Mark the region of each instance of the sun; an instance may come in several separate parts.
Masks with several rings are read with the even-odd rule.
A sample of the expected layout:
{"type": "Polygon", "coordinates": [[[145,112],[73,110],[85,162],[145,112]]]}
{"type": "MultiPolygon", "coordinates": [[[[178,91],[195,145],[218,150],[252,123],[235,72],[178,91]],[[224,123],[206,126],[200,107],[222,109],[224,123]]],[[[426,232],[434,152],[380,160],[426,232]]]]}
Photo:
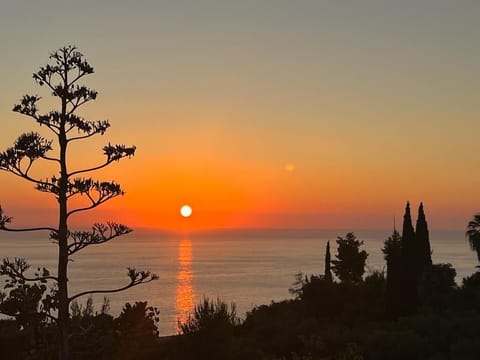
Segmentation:
{"type": "Polygon", "coordinates": [[[180,213],[183,217],[187,218],[191,216],[192,214],[192,208],[188,205],[183,205],[180,210],[180,213]]]}

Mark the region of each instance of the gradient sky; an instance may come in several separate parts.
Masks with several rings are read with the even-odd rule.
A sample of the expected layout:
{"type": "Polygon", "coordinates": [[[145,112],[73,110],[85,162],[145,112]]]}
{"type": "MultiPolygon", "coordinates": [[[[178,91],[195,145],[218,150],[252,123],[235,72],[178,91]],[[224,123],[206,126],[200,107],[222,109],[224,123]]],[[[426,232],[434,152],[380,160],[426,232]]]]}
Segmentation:
{"type": "MultiPolygon", "coordinates": [[[[71,167],[101,162],[101,146],[110,141],[137,145],[139,154],[98,174],[99,178],[121,182],[128,193],[104,208],[75,221],[81,225],[91,220],[116,219],[138,227],[266,227],[389,228],[395,215],[400,220],[406,200],[411,200],[415,215],[419,201],[423,201],[431,227],[463,229],[473,213],[480,210],[480,168],[478,150],[480,103],[480,1],[359,1],[284,1],[280,0],[204,1],[118,1],[57,1],[3,0],[0,6],[0,148],[10,147],[17,135],[35,128],[33,121],[10,111],[24,93],[40,93],[48,104],[48,93],[35,84],[30,75],[46,62],[50,52],[66,44],[76,44],[96,70],[87,83],[99,92],[99,98],[80,112],[92,120],[108,118],[113,126],[105,136],[86,143],[71,154],[71,167]],[[177,213],[184,202],[193,206],[194,216],[186,221],[177,213]]],[[[53,222],[55,202],[12,175],[0,172],[0,203],[19,224],[53,222]]]]}

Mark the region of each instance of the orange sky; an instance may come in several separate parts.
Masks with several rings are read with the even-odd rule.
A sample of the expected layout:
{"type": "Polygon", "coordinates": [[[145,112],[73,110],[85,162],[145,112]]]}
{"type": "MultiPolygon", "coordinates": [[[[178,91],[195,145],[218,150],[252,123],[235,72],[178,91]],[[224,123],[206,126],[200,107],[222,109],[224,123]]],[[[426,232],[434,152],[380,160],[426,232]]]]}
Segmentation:
{"type": "MultiPolygon", "coordinates": [[[[480,5],[470,2],[437,2],[435,6],[407,0],[396,5],[328,2],[305,2],[300,5],[287,1],[250,1],[203,4],[197,3],[140,1],[135,7],[127,2],[85,2],[68,6],[13,3],[4,5],[0,14],[0,46],[2,53],[0,96],[0,149],[10,147],[18,134],[34,129],[34,123],[10,110],[25,92],[43,95],[42,111],[55,105],[48,93],[34,84],[30,75],[47,62],[48,52],[71,42],[79,47],[96,71],[86,83],[100,92],[97,101],[80,112],[90,120],[109,118],[113,126],[105,136],[85,142],[72,150],[69,165],[72,169],[102,162],[101,147],[108,142],[137,145],[137,155],[96,174],[100,179],[119,181],[128,193],[97,210],[72,221],[82,227],[93,221],[114,219],[136,227],[151,227],[182,231],[203,228],[235,227],[390,228],[394,217],[401,218],[406,200],[410,200],[414,209],[423,200],[430,224],[435,227],[463,229],[473,213],[480,209],[478,150],[479,116],[480,48],[472,45],[478,40],[480,5]],[[190,219],[180,218],[179,209],[182,204],[190,204],[195,212],[190,219]],[[77,21],[64,20],[74,12],[77,21]],[[59,22],[51,23],[52,11],[59,22]]],[[[31,185],[0,172],[0,203],[19,225],[55,223],[55,201],[44,194],[36,194],[31,185]]],[[[36,170],[40,176],[49,176],[52,170],[40,165],[36,170]]]]}

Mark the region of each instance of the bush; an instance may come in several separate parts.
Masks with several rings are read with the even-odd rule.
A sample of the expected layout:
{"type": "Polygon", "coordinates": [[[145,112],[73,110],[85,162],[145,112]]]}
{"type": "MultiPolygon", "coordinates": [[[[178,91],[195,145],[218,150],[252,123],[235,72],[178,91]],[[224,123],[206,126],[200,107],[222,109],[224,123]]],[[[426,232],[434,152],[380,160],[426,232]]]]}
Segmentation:
{"type": "Polygon", "coordinates": [[[239,319],[236,312],[236,305],[232,302],[230,306],[218,298],[215,302],[206,297],[204,297],[203,301],[195,306],[193,314],[190,314],[185,323],[179,323],[179,327],[182,334],[189,334],[201,331],[231,331],[234,327],[240,323],[239,319]]]}

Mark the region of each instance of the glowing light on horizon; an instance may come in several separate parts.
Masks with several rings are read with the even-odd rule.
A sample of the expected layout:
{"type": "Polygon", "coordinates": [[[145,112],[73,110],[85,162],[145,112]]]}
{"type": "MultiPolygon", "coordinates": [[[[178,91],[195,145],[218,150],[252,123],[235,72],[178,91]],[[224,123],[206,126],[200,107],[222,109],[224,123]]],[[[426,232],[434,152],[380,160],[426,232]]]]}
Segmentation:
{"type": "Polygon", "coordinates": [[[183,217],[187,218],[191,216],[192,214],[192,208],[188,205],[183,205],[180,210],[180,213],[183,217]]]}

